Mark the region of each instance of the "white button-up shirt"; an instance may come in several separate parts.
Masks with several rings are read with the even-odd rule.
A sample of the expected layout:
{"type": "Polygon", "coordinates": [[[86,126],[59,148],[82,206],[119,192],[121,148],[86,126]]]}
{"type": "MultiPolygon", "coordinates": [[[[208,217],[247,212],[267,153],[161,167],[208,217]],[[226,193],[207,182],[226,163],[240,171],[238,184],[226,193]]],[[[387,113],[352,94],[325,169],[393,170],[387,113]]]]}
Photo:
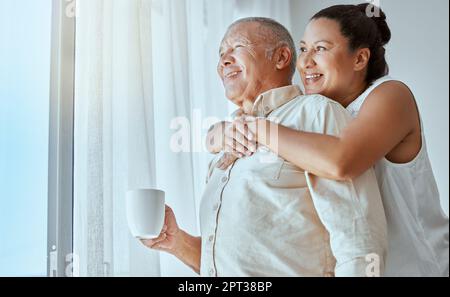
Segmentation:
{"type": "MultiPolygon", "coordinates": [[[[238,160],[224,172],[214,167],[219,154],[211,164],[208,181],[201,203],[200,216],[202,240],[201,263],[201,276],[369,276],[382,274],[386,247],[386,221],[377,182],[372,169],[353,181],[340,182],[316,177],[261,147],[253,156],[238,160]]],[[[351,119],[345,109],[337,103],[319,95],[303,96],[298,86],[289,86],[266,92],[257,98],[254,105],[254,115],[274,119],[284,126],[303,131],[338,135],[351,119]]]]}

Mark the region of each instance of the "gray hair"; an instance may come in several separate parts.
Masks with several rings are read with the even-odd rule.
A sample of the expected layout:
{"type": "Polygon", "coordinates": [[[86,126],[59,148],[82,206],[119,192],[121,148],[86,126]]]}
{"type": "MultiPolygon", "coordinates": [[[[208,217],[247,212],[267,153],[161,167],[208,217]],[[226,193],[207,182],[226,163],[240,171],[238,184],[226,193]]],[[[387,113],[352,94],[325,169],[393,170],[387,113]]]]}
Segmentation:
{"type": "Polygon", "coordinates": [[[275,46],[275,48],[270,49],[267,54],[271,57],[276,49],[282,46],[287,46],[291,50],[292,56],[290,67],[291,72],[291,76],[293,76],[295,72],[297,59],[296,49],[294,41],[288,29],[278,22],[273,19],[269,18],[261,17],[246,17],[248,18],[243,18],[236,21],[229,26],[227,30],[227,34],[234,26],[244,23],[249,23],[253,22],[257,23],[261,25],[261,29],[267,29],[263,33],[265,38],[270,38],[270,40],[275,46]]]}

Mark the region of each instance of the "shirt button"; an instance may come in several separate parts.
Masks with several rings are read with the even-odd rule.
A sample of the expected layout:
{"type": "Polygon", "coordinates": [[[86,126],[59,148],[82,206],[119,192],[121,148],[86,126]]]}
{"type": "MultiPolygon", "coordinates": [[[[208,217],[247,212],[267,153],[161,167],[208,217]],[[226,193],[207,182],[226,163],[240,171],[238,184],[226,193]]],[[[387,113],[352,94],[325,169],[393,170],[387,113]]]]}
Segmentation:
{"type": "Polygon", "coordinates": [[[229,180],[228,179],[227,177],[223,177],[221,181],[224,183],[225,183],[229,180]]]}
{"type": "Polygon", "coordinates": [[[213,270],[215,269],[210,269],[209,271],[209,275],[212,276],[214,276],[215,271],[213,270]]]}
{"type": "Polygon", "coordinates": [[[265,106],[264,109],[266,112],[270,111],[270,107],[269,106],[265,106]]]}
{"type": "Polygon", "coordinates": [[[211,243],[214,239],[214,235],[210,235],[212,236],[209,236],[209,240],[211,243]]]}

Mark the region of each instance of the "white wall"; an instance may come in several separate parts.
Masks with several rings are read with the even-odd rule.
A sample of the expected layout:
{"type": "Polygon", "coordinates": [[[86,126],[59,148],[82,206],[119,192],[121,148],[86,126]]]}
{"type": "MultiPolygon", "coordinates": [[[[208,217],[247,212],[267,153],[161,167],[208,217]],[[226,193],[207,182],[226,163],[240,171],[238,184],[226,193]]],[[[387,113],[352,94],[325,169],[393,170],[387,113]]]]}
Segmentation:
{"type": "MultiPolygon", "coordinates": [[[[387,20],[392,32],[392,38],[387,48],[387,59],[390,66],[390,75],[405,82],[415,94],[423,120],[428,150],[440,193],[443,208],[448,216],[449,210],[449,72],[449,2],[445,0],[380,0],[373,3],[380,3],[381,8],[387,14],[387,20]]],[[[362,4],[364,0],[355,1],[331,0],[291,0],[293,5],[292,14],[292,20],[293,36],[296,42],[300,41],[309,19],[318,11],[329,6],[339,4],[362,4]]]]}

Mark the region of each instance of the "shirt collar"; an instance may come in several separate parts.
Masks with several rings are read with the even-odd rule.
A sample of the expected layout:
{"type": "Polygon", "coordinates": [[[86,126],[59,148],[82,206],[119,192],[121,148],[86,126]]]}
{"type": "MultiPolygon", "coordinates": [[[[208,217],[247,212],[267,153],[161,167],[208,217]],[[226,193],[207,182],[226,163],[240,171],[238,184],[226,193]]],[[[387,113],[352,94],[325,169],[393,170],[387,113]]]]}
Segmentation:
{"type": "Polygon", "coordinates": [[[259,117],[266,117],[274,110],[302,94],[300,87],[296,85],[290,85],[270,90],[258,96],[254,103],[251,115],[259,117]]]}

